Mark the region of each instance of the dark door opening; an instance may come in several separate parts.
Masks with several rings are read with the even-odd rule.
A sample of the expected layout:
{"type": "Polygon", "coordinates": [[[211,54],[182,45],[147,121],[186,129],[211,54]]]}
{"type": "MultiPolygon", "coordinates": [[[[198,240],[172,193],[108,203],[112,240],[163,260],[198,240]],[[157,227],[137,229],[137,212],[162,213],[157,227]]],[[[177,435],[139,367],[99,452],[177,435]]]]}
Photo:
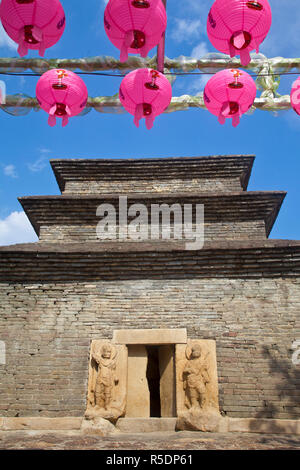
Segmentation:
{"type": "Polygon", "coordinates": [[[150,395],[150,417],[161,417],[161,409],[160,386],[160,378],[159,357],[159,353],[158,346],[146,346],[148,358],[146,377],[148,382],[149,389],[150,395]]]}

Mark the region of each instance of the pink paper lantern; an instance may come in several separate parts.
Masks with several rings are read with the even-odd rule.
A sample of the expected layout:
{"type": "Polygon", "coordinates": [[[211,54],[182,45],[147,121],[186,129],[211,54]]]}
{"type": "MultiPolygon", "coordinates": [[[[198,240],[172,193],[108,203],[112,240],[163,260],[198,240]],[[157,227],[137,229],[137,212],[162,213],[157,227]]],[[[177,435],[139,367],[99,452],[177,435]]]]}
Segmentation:
{"type": "Polygon", "coordinates": [[[111,42],[120,50],[120,61],[125,62],[128,58],[128,53],[140,53],[142,57],[147,57],[149,51],[159,43],[166,28],[167,22],[166,10],[161,0],[109,0],[104,13],[104,25],[106,33],[111,42]]]}
{"type": "Polygon", "coordinates": [[[172,88],[170,83],[164,75],[156,70],[148,69],[139,69],[129,73],[122,81],[119,91],[120,100],[125,109],[131,114],[134,115],[134,123],[138,128],[140,119],[145,118],[147,129],[152,129],[155,117],[161,114],[170,104],[172,96],[172,88]]]}
{"type": "Polygon", "coordinates": [[[298,77],[298,79],[293,83],[291,93],[291,105],[295,112],[299,115],[300,115],[300,77],[298,77]]]}
{"type": "Polygon", "coordinates": [[[204,91],[204,101],[207,108],[210,112],[218,117],[220,124],[224,124],[227,118],[232,118],[232,123],[235,128],[239,124],[241,115],[250,109],[255,99],[256,95],[256,86],[254,81],[249,74],[236,68],[235,70],[224,70],[217,73],[207,82],[204,91]]]}
{"type": "Polygon", "coordinates": [[[71,71],[57,69],[53,69],[43,74],[38,81],[36,88],[36,96],[41,108],[49,114],[48,124],[52,127],[56,125],[56,117],[62,118],[62,126],[67,126],[69,117],[76,116],[82,112],[86,105],[88,97],[88,92],[84,81],[77,75],[71,71]]]}
{"type": "Polygon", "coordinates": [[[40,55],[44,56],[45,50],[57,43],[63,33],[65,26],[65,13],[59,0],[2,0],[0,7],[0,16],[4,29],[12,40],[19,44],[18,53],[22,57],[28,53],[28,49],[38,50],[40,55]]]}
{"type": "Polygon", "coordinates": [[[242,0],[216,0],[209,13],[207,23],[207,30],[208,36],[213,46],[218,50],[233,57],[240,54],[241,65],[246,66],[250,61],[250,51],[255,50],[259,53],[259,45],[263,42],[269,31],[272,20],[272,15],[270,6],[267,0],[252,1],[242,0]]]}

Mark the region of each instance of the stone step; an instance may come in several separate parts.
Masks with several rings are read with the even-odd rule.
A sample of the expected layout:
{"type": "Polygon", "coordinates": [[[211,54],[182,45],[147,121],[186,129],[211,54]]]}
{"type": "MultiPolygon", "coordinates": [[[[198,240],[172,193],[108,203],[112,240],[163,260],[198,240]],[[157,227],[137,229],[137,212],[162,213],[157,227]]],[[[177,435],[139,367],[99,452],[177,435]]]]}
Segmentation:
{"type": "Polygon", "coordinates": [[[120,418],[117,422],[116,426],[118,430],[124,433],[136,433],[159,432],[161,431],[166,432],[170,432],[175,431],[177,417],[171,418],[120,418]]]}

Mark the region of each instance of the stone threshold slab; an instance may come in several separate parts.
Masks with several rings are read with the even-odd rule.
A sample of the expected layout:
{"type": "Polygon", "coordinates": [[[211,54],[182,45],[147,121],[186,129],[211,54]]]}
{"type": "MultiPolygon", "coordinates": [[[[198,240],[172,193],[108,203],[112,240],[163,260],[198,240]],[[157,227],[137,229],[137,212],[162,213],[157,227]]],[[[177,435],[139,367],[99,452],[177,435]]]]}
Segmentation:
{"type": "Polygon", "coordinates": [[[173,418],[120,418],[116,424],[116,428],[122,433],[128,433],[132,434],[137,433],[160,432],[175,432],[177,417],[173,418]]]}
{"type": "MultiPolygon", "coordinates": [[[[285,434],[300,435],[300,420],[285,419],[231,418],[226,417],[221,420],[219,427],[218,432],[223,433],[240,433],[244,432],[249,433],[274,434],[285,434]]],[[[83,417],[64,417],[58,418],[36,417],[19,417],[15,418],[5,417],[0,417],[0,432],[5,431],[37,431],[41,430],[46,431],[75,430],[80,430],[82,425],[83,417]]],[[[130,422],[135,421],[136,425],[132,430],[126,432],[131,433],[144,433],[153,431],[145,431],[145,425],[141,429],[140,425],[147,423],[148,429],[154,426],[161,426],[160,431],[174,431],[173,426],[177,418],[122,418],[117,422],[117,427],[120,432],[125,432],[125,428],[129,428],[130,422]]],[[[158,428],[153,430],[157,432],[158,428]]]]}

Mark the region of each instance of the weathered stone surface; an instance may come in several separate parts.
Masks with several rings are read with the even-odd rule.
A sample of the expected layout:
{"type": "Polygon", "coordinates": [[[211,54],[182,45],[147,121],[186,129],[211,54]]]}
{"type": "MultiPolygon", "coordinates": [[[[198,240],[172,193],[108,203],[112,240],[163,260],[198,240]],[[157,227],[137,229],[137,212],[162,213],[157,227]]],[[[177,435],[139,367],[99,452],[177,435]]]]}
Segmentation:
{"type": "Polygon", "coordinates": [[[121,418],[117,421],[116,426],[119,431],[123,433],[133,433],[164,432],[168,432],[175,431],[176,423],[176,418],[147,418],[149,419],[141,418],[121,418]]]}
{"type": "Polygon", "coordinates": [[[81,432],[84,434],[99,435],[104,437],[108,436],[117,432],[117,431],[114,425],[108,420],[98,416],[92,419],[85,419],[82,421],[81,432]]]}
{"type": "Polygon", "coordinates": [[[121,433],[113,438],[110,436],[100,438],[96,435],[86,435],[80,431],[48,432],[42,431],[33,433],[24,431],[12,431],[8,432],[0,432],[0,449],[22,449],[58,450],[109,450],[113,452],[120,450],[131,450],[133,454],[137,450],[171,450],[176,451],[185,449],[185,451],[194,450],[283,450],[299,450],[300,442],[300,436],[290,435],[243,433],[214,433],[192,432],[186,431],[161,433],[155,432],[146,434],[142,433],[133,435],[121,433]]]}
{"type": "Polygon", "coordinates": [[[176,383],[177,393],[177,429],[182,430],[197,430],[207,432],[217,432],[221,418],[218,403],[218,383],[216,357],[216,348],[215,341],[211,340],[188,340],[187,346],[181,345],[176,345],[176,367],[177,379],[176,383]]]}
{"type": "MultiPolygon", "coordinates": [[[[175,195],[165,194],[129,194],[125,204],[127,208],[135,204],[143,204],[148,214],[147,222],[151,224],[152,214],[152,204],[160,205],[166,204],[170,207],[174,204],[180,204],[180,214],[184,213],[184,204],[191,204],[194,208],[193,224],[195,221],[195,208],[197,204],[205,205],[205,223],[210,225],[207,230],[218,234],[218,226],[222,231],[222,226],[217,225],[214,230],[214,224],[224,224],[224,238],[226,238],[226,226],[229,232],[229,238],[239,239],[239,226],[241,222],[241,232],[245,232],[244,221],[252,233],[257,230],[257,239],[259,234],[264,240],[269,235],[286,194],[280,191],[268,192],[254,192],[214,193],[179,193],[175,195]],[[235,222],[236,236],[231,228],[231,222],[235,222]],[[265,234],[262,230],[262,220],[265,226],[265,234]]],[[[101,218],[97,214],[98,207],[104,203],[112,205],[116,216],[116,226],[119,227],[119,197],[108,195],[100,197],[96,195],[70,195],[66,196],[36,196],[19,198],[20,203],[39,237],[40,228],[44,226],[47,234],[47,227],[52,226],[60,227],[73,226],[73,237],[77,232],[80,242],[80,232],[85,231],[90,227],[94,227],[94,234],[101,218]]],[[[128,225],[132,219],[125,210],[125,221],[128,225]]],[[[52,241],[56,243],[56,234],[52,233],[52,241]]],[[[170,225],[173,225],[173,217],[170,225]]]]}
{"type": "MultiPolygon", "coordinates": [[[[174,431],[177,418],[120,418],[117,422],[115,427],[108,421],[102,418],[95,418],[95,422],[81,418],[47,418],[39,417],[17,418],[6,418],[0,417],[0,430],[3,434],[0,435],[0,441],[5,432],[13,433],[15,431],[37,431],[42,430],[46,432],[56,431],[60,432],[64,431],[68,432],[71,431],[82,430],[85,428],[90,429],[92,434],[98,423],[102,428],[112,432],[117,429],[123,432],[137,433],[142,432],[147,428],[149,432],[160,431],[174,431]]],[[[241,436],[243,433],[262,434],[280,434],[278,435],[290,434],[296,436],[300,436],[300,420],[248,418],[225,418],[220,419],[217,433],[239,433],[241,436]]]]}
{"type": "MultiPolygon", "coordinates": [[[[226,221],[204,222],[204,232],[205,242],[223,242],[224,240],[245,241],[251,241],[266,240],[266,235],[265,222],[262,220],[238,221],[226,221]]],[[[95,221],[94,225],[89,224],[83,225],[75,225],[71,224],[65,225],[44,225],[40,227],[39,238],[41,243],[54,243],[55,245],[58,243],[70,244],[79,243],[100,243],[109,244],[116,241],[115,233],[112,234],[110,238],[103,239],[99,239],[96,230],[97,224],[95,221]]],[[[136,243],[138,244],[148,242],[160,243],[160,241],[151,240],[151,230],[153,230],[153,224],[146,226],[141,226],[142,238],[136,241],[130,239],[130,237],[124,240],[118,238],[119,243],[136,243]]],[[[174,243],[174,234],[176,227],[172,224],[170,228],[170,240],[174,243]]],[[[181,227],[177,227],[177,233],[182,233],[182,240],[188,240],[183,232],[181,227]]],[[[156,229],[162,239],[162,226],[156,226],[156,229]]],[[[192,228],[195,233],[196,228],[194,223],[192,228]]]]}
{"type": "Polygon", "coordinates": [[[172,417],[176,416],[176,387],[175,364],[175,350],[174,345],[165,345],[159,347],[159,358],[160,380],[160,397],[161,413],[161,417],[172,417]]]}
{"type": "Polygon", "coordinates": [[[81,417],[75,418],[77,417],[50,418],[40,417],[24,417],[20,418],[0,418],[0,425],[2,419],[2,425],[1,429],[5,431],[30,430],[54,430],[58,431],[63,430],[73,430],[80,429],[82,422],[83,421],[81,417]]]}
{"type": "Polygon", "coordinates": [[[37,243],[0,247],[0,282],[4,285],[8,282],[19,283],[32,282],[38,285],[42,283],[80,282],[84,283],[151,279],[156,280],[167,279],[216,279],[220,278],[248,280],[253,278],[272,279],[300,278],[300,242],[287,240],[235,241],[207,242],[202,250],[186,250],[186,241],[172,241],[146,242],[66,243],[61,244],[49,243],[37,243]]]}
{"type": "Polygon", "coordinates": [[[228,432],[250,432],[254,433],[277,434],[289,434],[300,435],[300,420],[272,419],[266,419],[244,418],[228,418],[228,432]]]}
{"type": "Polygon", "coordinates": [[[177,414],[179,416],[189,410],[198,411],[215,410],[219,413],[218,398],[218,382],[216,356],[216,345],[214,340],[188,340],[187,345],[176,345],[176,368],[177,408],[177,414]]]}
{"type": "MultiPolygon", "coordinates": [[[[300,411],[298,369],[292,362],[293,342],[300,337],[299,313],[300,297],[300,241],[256,239],[265,224],[268,235],[284,197],[282,192],[258,192],[242,194],[239,186],[246,190],[253,158],[207,158],[203,159],[156,160],[136,162],[93,161],[80,163],[80,170],[75,161],[68,163],[60,162],[56,168],[60,186],[67,194],[57,197],[22,198],[23,205],[30,214],[35,229],[52,242],[0,247],[0,340],[5,342],[7,353],[7,365],[0,365],[0,414],[8,417],[23,416],[47,417],[84,416],[88,375],[88,358],[91,339],[111,338],[113,330],[119,328],[174,329],[187,327],[189,337],[216,340],[219,378],[220,409],[225,416],[233,417],[298,418],[300,411]],[[129,201],[145,202],[148,208],[154,202],[205,202],[205,222],[213,241],[207,241],[203,250],[187,251],[184,241],[102,243],[90,241],[90,227],[96,223],[95,203],[118,200],[118,190],[127,192],[135,183],[129,201]],[[103,180],[104,199],[99,193],[81,198],[79,192],[97,188],[103,180]],[[232,234],[245,240],[230,241],[232,234]],[[113,195],[106,194],[111,183],[113,195]],[[66,236],[74,239],[66,243],[66,236]]],[[[229,422],[225,417],[221,427],[229,422]]]]}
{"type": "Polygon", "coordinates": [[[168,344],[187,343],[187,331],[185,328],[171,329],[153,329],[141,329],[119,330],[114,330],[113,335],[113,342],[117,344],[146,344],[150,345],[152,344],[156,345],[161,344],[168,344]]]}
{"type": "Polygon", "coordinates": [[[148,358],[146,348],[144,345],[130,345],[128,348],[128,387],[127,392],[126,417],[130,418],[139,417],[150,417],[150,395],[147,378],[146,377],[148,358]]]}
{"type": "Polygon", "coordinates": [[[203,411],[199,409],[199,410],[186,411],[181,413],[177,418],[176,427],[177,430],[186,430],[208,432],[218,432],[220,427],[223,425],[220,425],[220,421],[224,419],[216,410],[210,409],[203,411]]]}
{"type": "Polygon", "coordinates": [[[97,340],[92,342],[91,347],[89,367],[88,400],[85,417],[90,418],[100,417],[113,421],[125,414],[127,381],[127,347],[120,345],[114,345],[110,342],[106,340],[97,340]]]}
{"type": "Polygon", "coordinates": [[[104,194],[108,193],[153,192],[176,192],[183,190],[221,190],[246,190],[254,159],[252,155],[223,155],[219,156],[212,156],[141,159],[115,159],[111,160],[101,159],[55,159],[50,162],[61,191],[67,193],[100,193],[104,194]]]}
{"type": "MultiPolygon", "coordinates": [[[[116,327],[135,329],[149,328],[162,329],[187,327],[188,337],[216,339],[217,349],[220,409],[229,417],[254,418],[258,415],[263,418],[296,419],[300,417],[298,366],[293,365],[291,344],[300,336],[299,310],[300,300],[300,278],[275,278],[231,279],[222,278],[198,279],[188,275],[184,278],[178,279],[168,278],[86,282],[80,281],[47,283],[41,282],[0,283],[0,340],[5,340],[7,353],[7,366],[0,365],[0,415],[8,417],[23,416],[63,417],[72,416],[82,417],[85,413],[88,376],[88,366],[91,340],[111,338],[116,327]]],[[[221,251],[220,262],[225,262],[221,251]]],[[[73,266],[74,273],[81,269],[73,266]]]]}

